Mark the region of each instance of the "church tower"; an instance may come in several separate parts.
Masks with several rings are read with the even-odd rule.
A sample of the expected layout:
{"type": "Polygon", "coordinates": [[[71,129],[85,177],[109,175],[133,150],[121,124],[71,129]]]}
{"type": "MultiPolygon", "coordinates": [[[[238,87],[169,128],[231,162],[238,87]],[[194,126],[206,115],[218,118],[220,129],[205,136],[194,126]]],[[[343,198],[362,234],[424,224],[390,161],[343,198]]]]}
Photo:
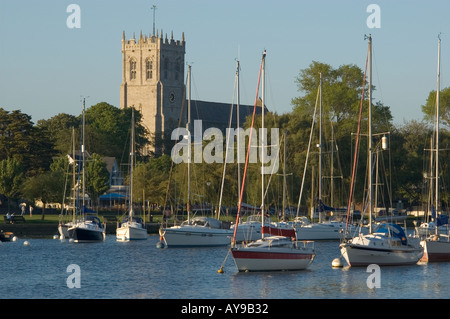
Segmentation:
{"type": "MultiPolygon", "coordinates": [[[[181,41],[174,41],[172,32],[170,40],[161,32],[161,36],[153,34],[148,36],[141,33],[137,40],[133,34],[133,38],[126,40],[124,31],[122,39],[122,83],[120,89],[120,109],[132,106],[141,111],[143,118],[142,122],[149,132],[152,138],[156,137],[168,130],[172,131],[177,126],[181,116],[181,126],[185,126],[186,112],[186,107],[183,108],[183,114],[180,113],[185,98],[184,94],[185,86],[184,82],[185,48],[184,32],[181,41]]],[[[159,153],[157,149],[149,148],[149,150],[159,153]]]]}

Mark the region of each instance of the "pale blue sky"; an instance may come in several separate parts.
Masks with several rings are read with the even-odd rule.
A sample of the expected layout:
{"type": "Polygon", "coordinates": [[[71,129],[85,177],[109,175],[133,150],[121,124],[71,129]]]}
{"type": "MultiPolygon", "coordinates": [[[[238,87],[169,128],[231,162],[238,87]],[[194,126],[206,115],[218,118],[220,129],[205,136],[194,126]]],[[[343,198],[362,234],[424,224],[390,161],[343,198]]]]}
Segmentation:
{"type": "Polygon", "coordinates": [[[172,31],[177,41],[184,31],[186,40],[186,61],[193,65],[193,99],[232,103],[235,69],[235,58],[239,58],[241,65],[241,103],[253,104],[261,55],[267,49],[267,104],[270,109],[279,113],[292,111],[291,99],[301,95],[294,81],[300,70],[308,67],[313,60],[329,64],[335,68],[343,64],[356,64],[363,70],[368,46],[363,34],[372,34],[374,47],[373,81],[377,89],[373,97],[390,107],[396,124],[422,119],[421,105],[424,104],[429,92],[436,89],[437,35],[442,31],[441,88],[448,87],[450,50],[450,0],[413,1],[397,0],[298,0],[294,1],[242,0],[165,0],[0,0],[0,107],[10,111],[17,109],[32,116],[34,122],[62,113],[77,115],[81,112],[80,96],[88,96],[88,106],[104,101],[119,107],[119,89],[121,82],[121,46],[122,30],[129,39],[133,33],[152,33],[153,16],[151,6],[156,5],[156,27],[169,37],[172,31]],[[69,29],[65,23],[69,14],[65,9],[73,3],[81,7],[81,29],[69,29]],[[370,14],[365,10],[371,3],[378,4],[381,10],[381,29],[369,29],[366,22],[370,14]]]}

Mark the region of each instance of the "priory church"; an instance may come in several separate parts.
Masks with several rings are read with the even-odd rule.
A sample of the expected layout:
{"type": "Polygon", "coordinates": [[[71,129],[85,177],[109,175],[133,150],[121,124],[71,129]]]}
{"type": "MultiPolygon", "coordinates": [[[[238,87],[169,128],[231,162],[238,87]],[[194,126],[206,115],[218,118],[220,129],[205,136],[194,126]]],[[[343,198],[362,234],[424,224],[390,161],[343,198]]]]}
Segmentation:
{"type": "MultiPolygon", "coordinates": [[[[142,123],[150,133],[150,139],[155,141],[163,136],[170,138],[171,131],[178,127],[186,127],[187,119],[187,99],[185,79],[186,65],[185,60],[186,44],[184,32],[180,40],[175,40],[172,32],[170,39],[158,31],[148,35],[140,33],[139,37],[126,38],[125,31],[122,36],[122,82],[120,88],[120,109],[133,106],[142,113],[142,123]]],[[[191,100],[191,124],[196,120],[202,120],[203,131],[211,127],[219,128],[223,132],[229,126],[231,103],[222,103],[206,101],[191,100]]],[[[239,105],[239,121],[241,128],[247,116],[251,115],[253,111],[253,106],[245,105],[239,105]]],[[[154,152],[157,156],[162,152],[156,141],[155,145],[148,146],[146,153],[154,152]]],[[[231,127],[237,128],[236,105],[234,105],[231,127]]],[[[258,105],[257,114],[261,114],[261,104],[258,105]]]]}

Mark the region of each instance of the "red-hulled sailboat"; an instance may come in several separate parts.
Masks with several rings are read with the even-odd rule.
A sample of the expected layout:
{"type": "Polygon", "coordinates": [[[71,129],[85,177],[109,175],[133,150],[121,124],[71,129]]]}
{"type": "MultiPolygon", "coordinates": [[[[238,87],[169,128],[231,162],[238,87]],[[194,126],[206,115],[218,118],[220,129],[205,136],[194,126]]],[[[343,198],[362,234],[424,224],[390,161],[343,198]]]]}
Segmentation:
{"type": "MultiPolygon", "coordinates": [[[[240,195],[238,211],[232,244],[231,252],[239,272],[248,271],[275,271],[298,270],[306,269],[311,263],[315,257],[314,242],[308,241],[296,241],[295,232],[293,228],[288,237],[270,234],[271,229],[270,225],[265,225],[264,220],[264,180],[262,177],[262,194],[261,217],[261,238],[248,244],[236,245],[236,235],[239,224],[239,217],[241,209],[242,199],[249,154],[249,149],[251,142],[249,140],[247,152],[246,161],[240,195]],[[269,232],[269,235],[264,235],[269,232]]],[[[262,78],[262,106],[264,107],[264,72],[266,52],[265,50],[262,57],[260,69],[260,80],[262,78]]],[[[264,109],[262,111],[262,128],[264,131],[264,109]]],[[[255,112],[254,108],[252,120],[252,129],[254,124],[255,112]]],[[[263,138],[261,147],[265,148],[265,142],[263,138]]],[[[258,87],[256,97],[258,99],[259,84],[258,80],[258,87]]],[[[261,162],[264,163],[264,158],[261,162]]],[[[264,174],[263,169],[261,174],[264,174]]]]}

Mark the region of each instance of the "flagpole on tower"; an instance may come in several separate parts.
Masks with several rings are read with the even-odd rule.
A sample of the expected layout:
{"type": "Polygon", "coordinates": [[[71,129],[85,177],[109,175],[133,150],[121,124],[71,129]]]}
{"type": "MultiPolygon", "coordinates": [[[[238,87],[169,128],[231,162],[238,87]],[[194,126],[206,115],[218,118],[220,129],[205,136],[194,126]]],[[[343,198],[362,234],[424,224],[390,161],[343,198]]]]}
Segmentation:
{"type": "Polygon", "coordinates": [[[153,9],[153,36],[155,36],[155,13],[157,8],[156,5],[153,5],[151,9],[152,11],[153,9]]]}

